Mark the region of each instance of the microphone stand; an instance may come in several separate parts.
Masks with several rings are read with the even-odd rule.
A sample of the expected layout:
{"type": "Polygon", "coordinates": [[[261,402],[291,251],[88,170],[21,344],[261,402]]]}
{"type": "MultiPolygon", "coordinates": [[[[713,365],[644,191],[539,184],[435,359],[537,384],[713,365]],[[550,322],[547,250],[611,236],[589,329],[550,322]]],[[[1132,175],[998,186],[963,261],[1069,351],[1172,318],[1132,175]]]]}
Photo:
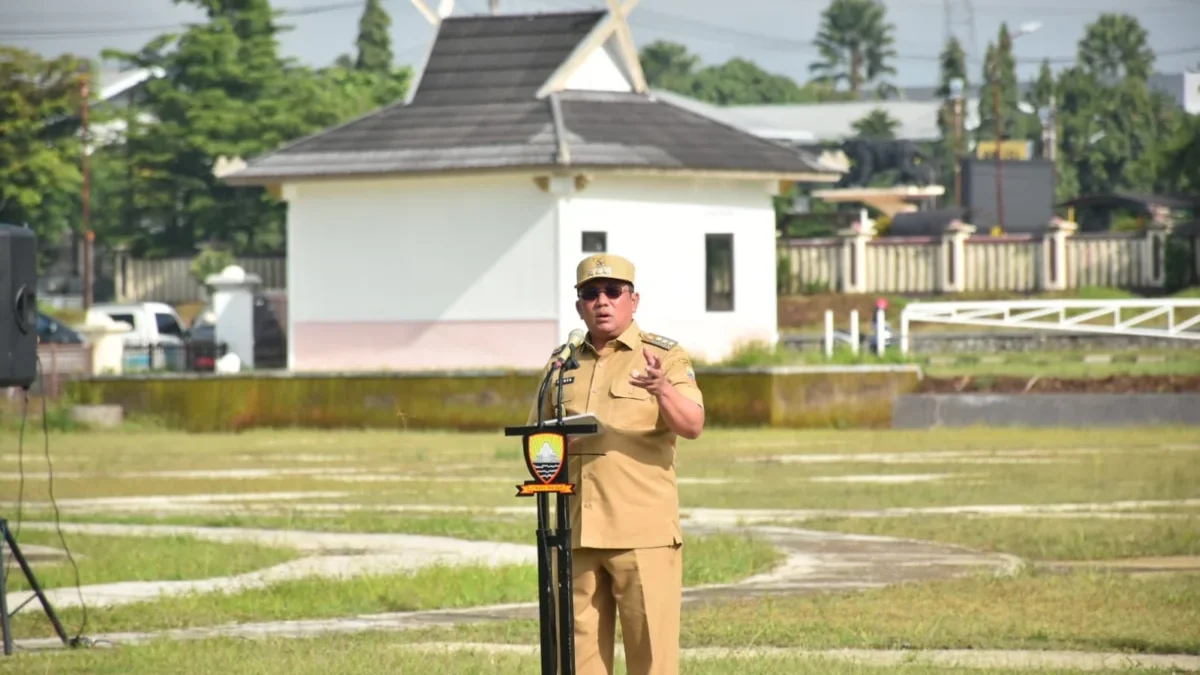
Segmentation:
{"type": "MultiPolygon", "coordinates": [[[[559,639],[562,675],[575,675],[572,551],[572,537],[570,517],[570,494],[559,492],[557,496],[556,510],[558,535],[558,578],[560,629],[559,639]]],[[[557,383],[559,403],[556,407],[558,428],[563,428],[564,407],[562,403],[564,373],[580,367],[573,348],[558,371],[557,383]]],[[[571,453],[564,448],[564,469],[569,469],[572,458],[571,453]]]]}
{"type": "MultiPolygon", "coordinates": [[[[539,611],[542,675],[575,675],[572,557],[572,543],[569,495],[563,492],[557,492],[556,515],[556,530],[551,528],[549,513],[549,494],[540,491],[536,494],[537,516],[539,611]],[[555,592],[551,559],[551,549],[557,549],[558,596],[559,632],[555,635],[555,592]]],[[[564,425],[564,407],[561,403],[564,385],[564,373],[580,366],[575,354],[577,348],[572,347],[566,357],[554,361],[540,384],[537,401],[536,427],[506,428],[506,435],[527,435],[544,431],[548,428],[544,410],[545,395],[552,382],[557,385],[558,399],[553,418],[557,424],[555,431],[563,433],[564,459],[560,481],[565,483],[569,474],[570,453],[566,449],[567,435],[574,433],[595,433],[595,425],[564,425]]]]}

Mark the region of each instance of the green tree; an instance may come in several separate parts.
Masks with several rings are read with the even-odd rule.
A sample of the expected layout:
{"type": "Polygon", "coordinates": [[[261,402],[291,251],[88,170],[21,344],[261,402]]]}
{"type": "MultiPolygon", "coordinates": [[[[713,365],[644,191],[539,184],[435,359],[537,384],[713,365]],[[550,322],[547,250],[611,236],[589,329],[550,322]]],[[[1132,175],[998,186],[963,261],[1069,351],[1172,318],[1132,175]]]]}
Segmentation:
{"type": "Polygon", "coordinates": [[[896,131],[900,125],[899,121],[893,118],[882,108],[875,108],[866,115],[850,123],[857,137],[872,139],[894,139],[896,131]]]}
{"type": "Polygon", "coordinates": [[[639,55],[644,75],[649,86],[687,95],[691,90],[696,69],[699,64],[699,58],[691,53],[684,45],[667,41],[659,40],[645,46],[639,55]]]}
{"type": "Polygon", "coordinates": [[[227,186],[212,173],[220,158],[249,158],[373,108],[405,91],[408,80],[390,72],[362,71],[353,74],[337,66],[317,74],[278,56],[278,38],[282,30],[267,0],[181,0],[205,10],[208,22],[193,25],[180,35],[161,35],[136,54],[114,54],[137,66],[159,68],[166,74],[147,83],[145,109],[157,122],[139,127],[129,133],[127,155],[133,180],[132,216],[115,235],[127,239],[137,255],[193,255],[201,242],[217,241],[231,247],[235,254],[277,251],[283,247],[283,207],[264,189],[227,186]]]}
{"type": "Polygon", "coordinates": [[[1183,193],[1200,193],[1200,115],[1182,115],[1174,134],[1163,144],[1162,151],[1163,157],[1162,178],[1165,183],[1164,191],[1183,193]]]}
{"type": "Polygon", "coordinates": [[[935,93],[940,98],[945,99],[951,96],[951,83],[955,78],[963,80],[964,92],[969,86],[969,80],[966,65],[966,55],[960,41],[955,37],[950,37],[939,57],[939,85],[935,93]]]}
{"type": "Polygon", "coordinates": [[[1040,66],[1039,73],[1027,95],[1027,102],[1035,108],[1043,108],[1051,105],[1054,97],[1055,79],[1048,60],[1044,59],[1040,66]]]}
{"type": "Polygon", "coordinates": [[[820,99],[816,92],[803,88],[788,77],[767,72],[753,62],[738,57],[717,66],[708,66],[697,72],[692,80],[691,95],[699,99],[722,105],[739,105],[781,103],[801,103],[816,102],[820,99]]]}
{"type": "Polygon", "coordinates": [[[1112,86],[1101,85],[1095,74],[1077,66],[1063,71],[1058,81],[1060,129],[1060,182],[1068,178],[1069,196],[1080,194],[1106,194],[1117,190],[1153,191],[1164,182],[1159,175],[1165,168],[1160,138],[1173,138],[1180,120],[1173,110],[1173,103],[1152,94],[1144,82],[1127,78],[1112,86]]]}
{"type": "Polygon", "coordinates": [[[1097,77],[1100,82],[1110,82],[1129,77],[1146,81],[1154,68],[1155,56],[1149,45],[1148,34],[1133,15],[1105,13],[1085,28],[1085,34],[1078,44],[1077,59],[1080,66],[1097,77]]]}
{"type": "Polygon", "coordinates": [[[82,183],[81,162],[82,147],[79,135],[81,128],[81,60],[68,54],[46,60],[31,51],[0,45],[0,222],[29,226],[38,236],[40,249],[44,250],[59,242],[65,233],[78,227],[80,220],[79,191],[82,183]]]}
{"type": "Polygon", "coordinates": [[[1168,94],[1150,89],[1146,79],[1153,67],[1154,55],[1146,45],[1145,33],[1131,16],[1107,14],[1088,26],[1078,45],[1078,65],[1061,73],[1055,88],[1059,106],[1059,148],[1060,196],[1109,193],[1119,190],[1146,192],[1164,191],[1185,184],[1186,160],[1174,153],[1189,148],[1186,117],[1181,108],[1168,94]]]}
{"type": "Polygon", "coordinates": [[[886,19],[886,6],[878,0],[833,0],[821,14],[821,24],[815,41],[821,59],[811,64],[809,70],[816,75],[814,82],[836,87],[839,83],[845,82],[853,98],[860,98],[862,90],[869,84],[874,84],[879,94],[886,97],[895,91],[895,87],[882,78],[897,74],[890,62],[897,54],[894,48],[894,25],[886,19]]]}
{"type": "Polygon", "coordinates": [[[818,86],[801,86],[789,77],[766,71],[752,61],[741,58],[734,58],[722,64],[700,67],[700,60],[683,45],[665,41],[656,41],[643,48],[639,56],[649,86],[719,105],[738,105],[815,102],[837,97],[818,86]]]}
{"type": "Polygon", "coordinates": [[[1019,104],[1020,98],[1012,49],[1013,41],[1006,25],[1002,22],[996,43],[988,45],[982,76],[983,85],[980,90],[979,103],[979,127],[976,135],[977,141],[995,140],[997,132],[996,117],[996,96],[999,96],[1000,131],[1001,139],[1024,139],[1037,138],[1037,131],[1040,127],[1035,115],[1030,115],[1020,110],[1019,104]]]}
{"type": "Polygon", "coordinates": [[[390,33],[391,19],[379,0],[366,0],[366,4],[359,23],[359,31],[356,43],[358,54],[355,65],[357,69],[386,74],[391,72],[393,64],[390,33]]]}
{"type": "Polygon", "coordinates": [[[1055,79],[1048,60],[1043,60],[1037,78],[1028,92],[1026,98],[1026,102],[1035,109],[1038,116],[1040,134],[1036,140],[1037,151],[1038,157],[1045,157],[1049,154],[1046,145],[1045,126],[1052,123],[1057,127],[1055,108],[1055,79]],[[1043,112],[1048,118],[1044,123],[1042,119],[1043,112]]]}

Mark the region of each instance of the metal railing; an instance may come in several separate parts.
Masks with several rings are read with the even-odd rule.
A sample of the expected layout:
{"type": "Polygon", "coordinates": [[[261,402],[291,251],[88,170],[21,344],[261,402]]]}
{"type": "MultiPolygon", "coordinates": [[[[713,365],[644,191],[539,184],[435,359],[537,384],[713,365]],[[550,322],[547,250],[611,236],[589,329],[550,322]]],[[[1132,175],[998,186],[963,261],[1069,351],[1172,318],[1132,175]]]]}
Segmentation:
{"type": "Polygon", "coordinates": [[[1193,340],[1200,340],[1200,299],[1163,298],[1159,299],[1052,300],[1011,300],[964,302],[917,302],[908,304],[900,314],[900,351],[908,354],[909,325],[915,321],[944,324],[1130,336],[1193,340]]]}

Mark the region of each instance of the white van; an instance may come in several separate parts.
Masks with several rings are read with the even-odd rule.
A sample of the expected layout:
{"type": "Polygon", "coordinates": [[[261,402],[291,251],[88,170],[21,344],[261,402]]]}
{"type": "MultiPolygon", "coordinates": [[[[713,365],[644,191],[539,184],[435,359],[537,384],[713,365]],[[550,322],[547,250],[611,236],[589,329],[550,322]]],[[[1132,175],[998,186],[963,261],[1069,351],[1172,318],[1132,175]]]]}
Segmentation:
{"type": "Polygon", "coordinates": [[[128,323],[133,329],[124,336],[125,352],[125,369],[150,368],[168,368],[172,370],[184,369],[186,362],[184,346],[187,338],[182,319],[172,306],[157,302],[94,305],[89,311],[89,317],[94,313],[106,315],[114,321],[128,323]]]}

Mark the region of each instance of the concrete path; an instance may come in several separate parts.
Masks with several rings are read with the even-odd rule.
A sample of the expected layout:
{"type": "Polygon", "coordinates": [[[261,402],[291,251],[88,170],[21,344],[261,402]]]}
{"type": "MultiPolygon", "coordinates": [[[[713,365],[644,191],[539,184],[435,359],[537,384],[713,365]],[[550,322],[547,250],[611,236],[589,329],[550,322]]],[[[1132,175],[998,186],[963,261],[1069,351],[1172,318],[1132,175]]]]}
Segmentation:
{"type": "MultiPolygon", "coordinates": [[[[1032,650],[902,650],[761,648],[685,648],[681,650],[682,660],[723,659],[800,658],[830,659],[878,667],[924,664],[946,667],[992,669],[1054,669],[1089,671],[1146,668],[1163,669],[1172,672],[1200,672],[1200,655],[1032,650]]],[[[98,648],[141,644],[163,638],[182,641],[232,637],[251,639],[304,638],[320,635],[401,630],[439,625],[474,623],[512,616],[517,609],[536,617],[536,605],[498,605],[474,609],[372,615],[319,621],[314,620],[233,625],[142,633],[117,633],[91,636],[98,648]]],[[[540,651],[538,645],[478,643],[397,643],[393,649],[433,652],[509,653],[536,656],[540,651]]],[[[63,648],[60,641],[53,639],[17,640],[17,648],[25,650],[50,650],[63,648]]],[[[623,648],[619,643],[616,647],[617,659],[624,659],[623,648]]]]}
{"type": "MultiPolygon", "coordinates": [[[[78,606],[81,596],[88,607],[109,606],[152,600],[159,596],[247,590],[283,580],[307,577],[341,578],[372,573],[393,573],[439,562],[451,564],[536,565],[535,546],[458,540],[448,538],[392,534],[348,534],[225,528],[63,523],[63,532],[132,536],[190,536],[220,542],[247,542],[290,547],[312,555],[262,570],[237,576],[183,581],[137,581],[51,589],[46,593],[54,607],[78,606]]],[[[877,588],[897,582],[954,577],[980,571],[1004,574],[1014,570],[1020,560],[1008,555],[975,552],[958,547],[900,539],[780,528],[756,527],[753,532],[768,539],[787,554],[784,563],[773,570],[736,583],[687,588],[684,603],[824,590],[877,588]]],[[[486,615],[495,620],[536,616],[536,606],[515,605],[504,609],[474,612],[473,617],[486,615]]],[[[342,619],[330,621],[286,622],[286,626],[308,625],[313,634],[347,629],[342,619]]],[[[30,597],[31,591],[8,593],[9,607],[16,607],[30,597]]],[[[419,617],[442,616],[435,611],[405,616],[404,625],[423,625],[419,617]]],[[[714,533],[723,527],[689,526],[688,534],[714,533]]],[[[25,527],[40,529],[53,528],[53,523],[27,523],[25,527]]],[[[232,629],[256,633],[265,629],[259,625],[232,629]]],[[[40,611],[35,603],[29,603],[23,611],[40,611]]]]}
{"type": "MultiPolygon", "coordinates": [[[[435,564],[537,565],[536,546],[405,534],[377,534],[306,532],[241,528],[61,523],[62,532],[97,535],[158,537],[183,536],[223,543],[250,543],[294,549],[307,555],[298,559],[246,574],[197,580],[161,581],[133,581],[52,589],[45,592],[54,607],[79,606],[81,593],[87,607],[108,606],[154,600],[160,596],[176,596],[190,593],[235,592],[264,587],[280,581],[312,577],[339,578],[408,571],[435,564]]],[[[15,607],[33,594],[28,591],[8,593],[9,607],[15,607]]],[[[54,523],[26,523],[22,526],[29,529],[54,530],[54,523]]],[[[37,609],[36,603],[30,603],[25,610],[37,609]]]]}
{"type": "MultiPolygon", "coordinates": [[[[802,530],[792,527],[745,524],[830,515],[964,512],[988,514],[1043,513],[1113,513],[1156,506],[1193,505],[1200,500],[1047,505],[1001,505],[871,511],[830,511],[687,509],[684,525],[688,535],[721,531],[752,532],[773,542],[787,555],[779,567],[737,583],[685,589],[684,602],[690,604],[767,595],[792,594],[844,589],[871,589],[902,582],[950,578],[975,573],[1009,574],[1021,561],[1014,556],[978,552],[955,546],[885,537],[802,530]]],[[[396,572],[432,562],[535,565],[534,546],[399,534],[368,534],[285,531],[245,528],[62,523],[63,532],[127,536],[188,535],[212,541],[245,542],[290,547],[306,555],[299,560],[235,577],[176,582],[132,582],[86,586],[81,591],[88,607],[133,603],[163,595],[254,588],[285,579],[396,572]]],[[[538,617],[535,602],[453,610],[395,613],[323,619],[236,624],[188,629],[87,636],[99,643],[133,644],[163,637],[186,640],[225,636],[249,638],[303,637],[371,631],[397,631],[415,628],[538,617]]],[[[775,650],[770,653],[852,659],[866,664],[885,665],[924,659],[932,663],[970,667],[1057,667],[1081,669],[1130,666],[1165,667],[1200,670],[1200,656],[1142,656],[1064,652],[955,651],[775,650]]],[[[769,655],[763,651],[685,650],[685,659],[769,655]]],[[[239,508],[237,496],[195,496],[187,501],[189,510],[201,505],[239,508]]],[[[71,586],[48,592],[55,607],[78,605],[78,590],[71,586]]],[[[21,648],[46,648],[62,646],[56,640],[19,640],[21,648]]],[[[10,608],[27,600],[29,592],[9,593],[10,608]]],[[[25,528],[52,529],[54,523],[23,523],[25,528]]],[[[537,649],[533,647],[484,645],[484,649],[537,649]]],[[[170,500],[149,498],[157,507],[170,500]]],[[[40,610],[34,601],[24,611],[40,610]]],[[[447,510],[431,504],[430,511],[447,510]]],[[[471,648],[467,644],[443,648],[471,648]]],[[[429,645],[403,648],[437,648],[429,645]]]]}

